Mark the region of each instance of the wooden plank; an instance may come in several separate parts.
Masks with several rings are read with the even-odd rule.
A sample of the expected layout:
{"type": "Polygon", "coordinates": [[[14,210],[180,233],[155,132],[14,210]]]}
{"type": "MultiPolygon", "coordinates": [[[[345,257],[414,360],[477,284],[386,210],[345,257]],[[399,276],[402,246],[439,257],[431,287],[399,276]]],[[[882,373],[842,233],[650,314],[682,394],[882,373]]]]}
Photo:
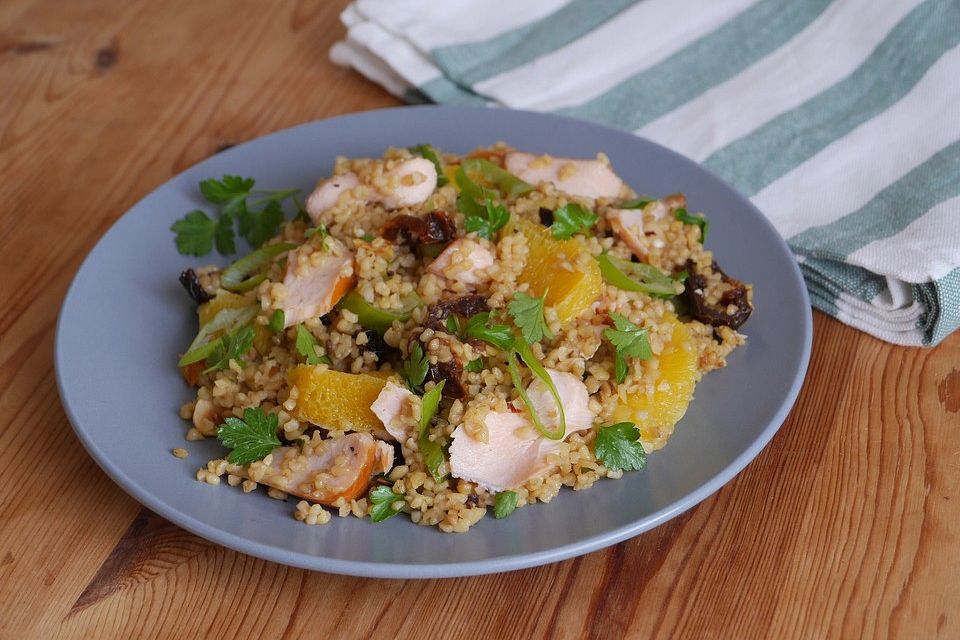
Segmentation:
{"type": "Polygon", "coordinates": [[[119,2],[33,0],[0,4],[0,202],[0,300],[0,523],[0,637],[315,637],[410,638],[452,637],[606,638],[615,637],[960,637],[955,576],[960,575],[960,334],[933,350],[893,348],[816,313],[813,362],[797,407],[768,448],[737,478],[697,508],[657,529],[606,550],[554,565],[499,575],[432,581],[371,580],[306,572],[243,556],[197,538],[145,510],[111,483],[79,446],[58,403],[52,366],[52,341],[57,312],[71,277],[97,238],[134,202],[176,173],[223,147],[317,118],[398,103],[362,77],[331,65],[326,52],[343,31],[336,18],[344,0],[263,3],[250,0],[119,2]]]}

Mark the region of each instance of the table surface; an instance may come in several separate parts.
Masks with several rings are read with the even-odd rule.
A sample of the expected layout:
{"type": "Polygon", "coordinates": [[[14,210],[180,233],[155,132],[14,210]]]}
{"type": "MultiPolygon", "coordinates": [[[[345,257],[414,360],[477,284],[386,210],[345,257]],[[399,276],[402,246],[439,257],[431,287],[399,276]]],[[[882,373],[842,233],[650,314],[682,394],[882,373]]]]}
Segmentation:
{"type": "Polygon", "coordinates": [[[306,637],[335,630],[337,637],[621,637],[960,637],[960,333],[933,350],[891,347],[817,313],[811,368],[796,407],[773,441],[737,478],[702,504],[663,526],[608,549],[557,564],[500,575],[433,581],[372,580],[307,572],[245,556],[191,535],[142,508],[102,474],[73,434],[57,396],[52,359],[54,324],[66,290],[83,257],[117,217],[159,184],[220,149],[294,124],[354,111],[396,105],[399,101],[352,71],[334,67],[327,50],[344,32],[336,17],[344,2],[287,1],[270,4],[248,0],[79,1],[32,0],[0,4],[0,321],[0,637],[268,637],[306,637]]]}

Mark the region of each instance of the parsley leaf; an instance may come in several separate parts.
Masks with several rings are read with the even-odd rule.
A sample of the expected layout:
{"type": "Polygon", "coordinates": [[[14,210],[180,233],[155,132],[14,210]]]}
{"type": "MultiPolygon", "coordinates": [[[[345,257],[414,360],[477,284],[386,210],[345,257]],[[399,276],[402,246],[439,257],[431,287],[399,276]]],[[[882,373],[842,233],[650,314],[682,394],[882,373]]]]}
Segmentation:
{"type": "Polygon", "coordinates": [[[496,519],[501,519],[506,517],[512,513],[516,508],[518,500],[518,494],[514,491],[501,491],[496,494],[494,505],[494,514],[496,519]]]}
{"type": "Polygon", "coordinates": [[[276,200],[269,200],[261,211],[251,211],[244,207],[239,217],[239,229],[242,236],[254,247],[259,247],[266,241],[277,234],[280,226],[284,220],[284,214],[280,203],[276,200]]]}
{"type": "Polygon", "coordinates": [[[418,444],[426,466],[437,483],[445,481],[446,474],[441,473],[441,467],[444,461],[444,454],[439,441],[430,439],[430,424],[437,412],[446,380],[442,381],[421,397],[421,414],[420,418],[418,444]]]}
{"type": "Polygon", "coordinates": [[[630,471],[643,469],[646,465],[646,454],[642,445],[639,441],[639,433],[635,425],[630,422],[624,422],[599,428],[595,441],[595,455],[602,464],[612,471],[618,471],[625,470],[630,471]]]}
{"type": "Polygon", "coordinates": [[[514,335],[510,326],[506,325],[494,325],[488,326],[490,312],[482,312],[474,315],[467,321],[466,333],[467,337],[477,339],[486,342],[503,350],[512,349],[514,342],[514,335]]]}
{"type": "Polygon", "coordinates": [[[331,364],[330,358],[325,355],[317,355],[317,349],[319,345],[314,335],[301,324],[297,326],[297,331],[295,341],[295,348],[298,354],[304,357],[306,362],[311,365],[327,364],[331,364]]]}
{"type": "Polygon", "coordinates": [[[270,319],[268,326],[273,333],[279,333],[284,329],[285,321],[285,314],[283,309],[276,309],[270,319]]]}
{"type": "Polygon", "coordinates": [[[516,325],[521,331],[524,339],[531,344],[545,338],[551,341],[554,337],[546,322],[544,312],[544,305],[546,294],[539,298],[531,296],[521,291],[517,291],[507,308],[509,313],[513,318],[516,325]]]}
{"type": "Polygon", "coordinates": [[[420,156],[432,162],[435,166],[437,174],[437,187],[441,187],[447,184],[448,180],[443,170],[443,167],[438,155],[432,146],[428,144],[420,144],[407,148],[410,152],[420,156]]]}
{"type": "Polygon", "coordinates": [[[637,326],[618,313],[611,313],[610,317],[614,320],[615,328],[608,328],[604,330],[604,336],[612,343],[616,350],[615,362],[617,383],[621,383],[625,380],[628,370],[626,359],[630,357],[645,360],[653,356],[647,337],[647,330],[637,326]]]}
{"type": "Polygon", "coordinates": [[[220,181],[213,178],[201,181],[199,187],[202,194],[209,202],[222,205],[222,212],[230,216],[238,214],[246,207],[246,199],[255,184],[254,178],[241,178],[240,176],[224,175],[220,181]]]}
{"type": "Polygon", "coordinates": [[[410,355],[408,359],[403,362],[403,371],[410,388],[415,391],[421,389],[429,368],[429,361],[423,350],[422,346],[420,342],[414,342],[410,350],[410,355]]]}
{"type": "Polygon", "coordinates": [[[217,223],[214,236],[216,249],[222,256],[230,255],[236,252],[235,237],[232,217],[227,215],[221,215],[217,223]]]}
{"type": "Polygon", "coordinates": [[[404,496],[396,493],[388,486],[380,485],[371,490],[368,497],[371,505],[369,511],[372,522],[379,523],[401,512],[393,509],[392,505],[398,501],[404,500],[404,496]]]}
{"type": "Polygon", "coordinates": [[[176,234],[175,241],[179,253],[186,255],[203,256],[212,250],[215,235],[217,231],[218,224],[214,221],[204,212],[200,210],[195,210],[188,213],[182,218],[171,225],[170,230],[176,234]]]}
{"type": "Polygon", "coordinates": [[[710,225],[709,220],[702,214],[692,215],[684,208],[677,208],[674,213],[674,217],[685,224],[695,225],[700,228],[701,236],[701,243],[705,242],[706,240],[710,225]]]}
{"type": "Polygon", "coordinates": [[[458,208],[466,215],[464,223],[466,232],[476,232],[481,236],[492,241],[497,231],[505,226],[509,220],[510,215],[507,209],[503,206],[494,202],[492,198],[484,192],[485,205],[480,205],[467,196],[463,194],[457,199],[458,208]],[[473,203],[472,207],[466,203],[473,203]]]}
{"type": "Polygon", "coordinates": [[[241,359],[252,347],[255,334],[254,327],[247,326],[224,335],[217,342],[213,351],[207,359],[205,373],[227,369],[232,359],[242,366],[245,362],[241,359]]]}
{"type": "Polygon", "coordinates": [[[227,417],[217,430],[217,438],[227,447],[232,449],[227,459],[230,463],[243,465],[263,459],[281,444],[276,434],[278,423],[278,418],[276,414],[265,414],[261,408],[246,408],[243,420],[233,417],[227,417]]]}
{"type": "Polygon", "coordinates": [[[465,367],[466,372],[478,373],[484,370],[484,361],[482,357],[475,358],[477,359],[469,361],[465,367]]]}
{"type": "Polygon", "coordinates": [[[550,227],[553,237],[557,239],[568,239],[576,233],[585,231],[597,223],[600,216],[576,203],[570,203],[554,210],[553,215],[554,220],[550,227]]]}

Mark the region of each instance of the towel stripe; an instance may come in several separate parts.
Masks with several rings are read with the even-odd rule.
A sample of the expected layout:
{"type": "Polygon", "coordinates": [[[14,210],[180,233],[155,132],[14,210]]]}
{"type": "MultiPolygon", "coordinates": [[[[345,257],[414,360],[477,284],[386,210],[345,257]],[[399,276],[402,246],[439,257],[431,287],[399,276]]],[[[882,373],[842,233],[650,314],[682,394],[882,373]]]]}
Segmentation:
{"type": "Polygon", "coordinates": [[[924,282],[943,277],[956,265],[960,264],[960,242],[956,231],[960,226],[960,196],[941,201],[898,233],[869,243],[847,256],[847,262],[877,272],[894,272],[900,279],[912,283],[924,282]]]}
{"type": "Polygon", "coordinates": [[[719,150],[706,159],[704,164],[751,196],[809,158],[832,142],[878,114],[902,98],[943,54],[960,42],[960,3],[927,0],[904,18],[854,73],[799,107],[776,118],[747,136],[719,150]]]}
{"type": "Polygon", "coordinates": [[[900,179],[881,191],[863,207],[829,224],[812,228],[789,239],[792,249],[807,256],[841,260],[869,243],[895,235],[937,204],[960,195],[960,140],[949,145],[900,179]]]}
{"type": "Polygon", "coordinates": [[[560,109],[560,113],[632,130],[637,129],[694,98],[710,88],[734,76],[783,45],[809,24],[830,4],[830,0],[809,0],[784,4],[781,0],[762,0],[717,29],[658,64],[633,76],[609,91],[579,106],[560,109]]]}
{"type": "Polygon", "coordinates": [[[463,85],[471,85],[523,65],[561,47],[591,31],[634,3],[634,0],[607,0],[600,2],[589,0],[574,0],[559,10],[541,19],[514,29],[483,42],[470,43],[441,47],[431,52],[432,56],[445,73],[463,85]]]}
{"type": "Polygon", "coordinates": [[[906,96],[878,115],[859,126],[842,138],[835,140],[798,166],[753,196],[753,202],[769,216],[784,237],[790,238],[808,229],[831,223],[844,215],[862,208],[883,189],[900,179],[950,143],[960,138],[960,118],[954,117],[958,95],[954,83],[960,72],[960,47],[955,47],[936,62],[906,96]]]}
{"type": "Polygon", "coordinates": [[[489,104],[486,99],[462,87],[443,76],[440,76],[419,86],[418,91],[436,103],[445,104],[483,106],[489,104]]]}
{"type": "Polygon", "coordinates": [[[749,134],[760,125],[800,105],[846,77],[860,66],[896,24],[923,0],[913,0],[879,3],[874,0],[846,0],[832,4],[803,31],[787,44],[736,76],[641,128],[636,132],[701,162],[715,151],[749,134]]]}

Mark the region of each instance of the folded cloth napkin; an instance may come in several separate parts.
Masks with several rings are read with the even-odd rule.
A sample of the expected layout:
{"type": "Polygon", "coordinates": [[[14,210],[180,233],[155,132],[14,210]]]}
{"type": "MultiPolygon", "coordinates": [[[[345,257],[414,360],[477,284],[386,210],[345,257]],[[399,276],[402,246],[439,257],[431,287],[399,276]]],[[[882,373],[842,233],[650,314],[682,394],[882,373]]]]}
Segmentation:
{"type": "Polygon", "coordinates": [[[909,345],[936,344],[960,325],[960,4],[957,0],[726,0],[720,3],[697,0],[460,0],[442,3],[425,0],[357,0],[342,13],[348,36],[330,50],[333,61],[352,67],[407,101],[489,105],[567,114],[635,132],[697,160],[749,196],[787,240],[804,272],[814,306],[846,323],[891,342],[909,345]]]}

